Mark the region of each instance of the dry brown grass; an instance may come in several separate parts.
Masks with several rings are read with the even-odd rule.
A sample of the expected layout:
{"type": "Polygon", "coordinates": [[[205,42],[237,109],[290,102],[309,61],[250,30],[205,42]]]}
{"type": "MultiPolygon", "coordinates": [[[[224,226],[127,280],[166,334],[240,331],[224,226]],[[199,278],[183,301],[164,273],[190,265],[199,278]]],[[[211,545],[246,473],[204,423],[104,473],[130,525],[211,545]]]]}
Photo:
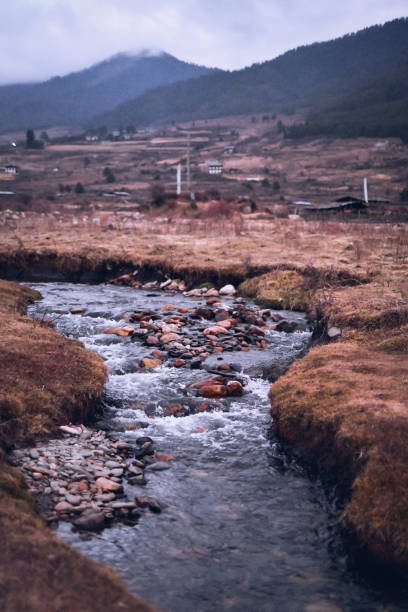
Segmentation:
{"type": "Polygon", "coordinates": [[[82,420],[90,413],[101,393],[106,375],[106,369],[101,359],[94,354],[84,350],[82,343],[62,337],[50,328],[13,312],[22,308],[26,302],[39,297],[38,293],[1,280],[0,287],[0,341],[2,349],[0,355],[0,446],[6,448],[31,441],[38,436],[50,434],[59,423],[77,419],[82,420]]]}
{"type": "Polygon", "coordinates": [[[239,289],[242,294],[251,297],[255,297],[259,303],[268,308],[287,309],[306,311],[311,308],[310,290],[305,276],[294,270],[276,270],[276,271],[260,276],[248,279],[241,283],[239,289]]]}
{"type": "Polygon", "coordinates": [[[406,467],[408,460],[407,438],[408,434],[408,362],[399,356],[376,352],[357,343],[346,342],[313,348],[305,358],[293,365],[285,376],[272,385],[270,394],[275,426],[284,439],[296,445],[300,452],[334,474],[337,481],[342,483],[349,498],[342,517],[343,521],[356,536],[359,542],[382,561],[408,565],[408,474],[406,467]]]}

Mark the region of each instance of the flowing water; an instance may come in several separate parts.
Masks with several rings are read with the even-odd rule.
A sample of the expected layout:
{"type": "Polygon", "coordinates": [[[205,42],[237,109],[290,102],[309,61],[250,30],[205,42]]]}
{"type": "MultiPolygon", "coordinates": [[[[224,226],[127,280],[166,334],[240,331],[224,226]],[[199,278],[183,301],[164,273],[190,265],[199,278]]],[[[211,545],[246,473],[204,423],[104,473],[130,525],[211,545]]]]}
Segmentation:
{"type": "MultiPolygon", "coordinates": [[[[139,360],[152,352],[139,341],[102,334],[103,329],[123,321],[126,314],[138,309],[160,310],[165,303],[192,308],[201,302],[190,298],[105,285],[92,286],[61,283],[35,284],[45,298],[29,309],[32,316],[51,315],[59,331],[80,340],[104,359],[109,369],[103,418],[104,424],[130,442],[141,435],[152,436],[156,449],[174,456],[169,470],[149,474],[147,493],[157,497],[166,507],[161,515],[145,513],[136,526],[116,525],[86,540],[67,523],[59,523],[59,536],[88,556],[111,567],[124,579],[130,589],[166,612],[247,611],[311,612],[362,611],[387,611],[407,609],[401,602],[357,578],[350,572],[337,525],[337,516],[319,482],[310,480],[299,465],[284,454],[270,432],[268,393],[269,384],[262,374],[291,361],[304,352],[310,339],[310,331],[289,334],[270,330],[267,334],[267,349],[211,355],[206,363],[215,368],[219,363],[234,363],[246,385],[244,397],[223,399],[218,410],[179,417],[161,417],[163,409],[170,404],[191,402],[187,385],[209,377],[205,370],[178,369],[164,365],[146,374],[140,373],[139,360]],[[70,308],[84,306],[87,312],[80,316],[70,314],[70,308]]],[[[302,320],[301,313],[283,313],[289,320],[302,320]]],[[[140,488],[134,486],[134,494],[140,494],[140,488]]]]}

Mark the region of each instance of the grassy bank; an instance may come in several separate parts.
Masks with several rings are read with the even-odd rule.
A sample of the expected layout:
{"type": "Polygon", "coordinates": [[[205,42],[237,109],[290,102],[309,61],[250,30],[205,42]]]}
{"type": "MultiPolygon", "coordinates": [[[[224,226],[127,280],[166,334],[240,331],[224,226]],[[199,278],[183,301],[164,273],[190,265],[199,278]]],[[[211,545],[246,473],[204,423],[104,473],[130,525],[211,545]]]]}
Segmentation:
{"type": "Polygon", "coordinates": [[[242,293],[254,297],[267,307],[297,308],[308,311],[316,322],[318,331],[328,344],[314,346],[306,357],[292,365],[288,372],[271,386],[270,395],[274,427],[284,441],[294,447],[298,454],[327,474],[340,486],[344,502],[341,520],[347,531],[353,535],[359,546],[378,562],[408,567],[408,452],[406,442],[408,435],[408,288],[405,280],[406,260],[387,266],[388,271],[379,271],[361,284],[341,284],[332,273],[332,278],[308,271],[303,274],[292,270],[277,271],[247,280],[241,286],[242,293]],[[341,336],[330,342],[326,334],[333,326],[341,330],[341,336]]]}
{"type": "Polygon", "coordinates": [[[23,314],[28,303],[41,296],[36,292],[6,281],[0,281],[0,537],[1,544],[0,561],[0,608],[8,612],[25,610],[46,611],[61,611],[69,609],[88,611],[112,609],[142,611],[152,609],[132,596],[120,580],[110,571],[84,558],[70,547],[58,540],[37,514],[20,472],[7,463],[7,451],[17,445],[25,444],[53,433],[59,424],[84,419],[90,414],[101,394],[106,374],[104,363],[95,355],[85,350],[82,344],[62,337],[44,323],[32,321],[23,314]]]}
{"type": "Polygon", "coordinates": [[[16,229],[4,232],[4,246],[0,251],[0,270],[18,270],[24,276],[37,267],[38,275],[47,270],[61,274],[76,273],[78,279],[97,273],[95,277],[104,280],[136,270],[140,277],[154,273],[162,280],[166,276],[183,278],[190,283],[206,280],[219,284],[227,281],[242,282],[241,291],[268,306],[306,310],[316,324],[320,343],[271,387],[273,422],[281,436],[311,461],[330,473],[342,486],[345,503],[342,521],[360,545],[378,560],[397,565],[408,565],[408,484],[405,467],[408,458],[404,446],[408,425],[407,395],[408,297],[407,265],[408,259],[408,235],[406,226],[350,224],[336,222],[306,223],[299,218],[267,221],[217,218],[213,220],[171,223],[147,219],[131,227],[91,228],[65,227],[51,231],[45,226],[37,233],[28,228],[25,221],[16,229]],[[326,332],[331,327],[339,327],[341,335],[329,342],[326,332]]]}

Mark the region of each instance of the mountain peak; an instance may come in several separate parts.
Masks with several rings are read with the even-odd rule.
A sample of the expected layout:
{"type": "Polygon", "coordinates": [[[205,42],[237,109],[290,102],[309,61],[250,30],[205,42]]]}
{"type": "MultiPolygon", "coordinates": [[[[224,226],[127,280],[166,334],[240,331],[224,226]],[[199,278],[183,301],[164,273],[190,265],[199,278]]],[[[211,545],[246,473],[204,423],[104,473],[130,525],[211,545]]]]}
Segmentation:
{"type": "Polygon", "coordinates": [[[155,57],[159,58],[164,57],[173,57],[162,49],[150,48],[144,48],[139,51],[125,51],[119,52],[115,54],[106,60],[104,60],[108,62],[127,59],[139,59],[155,57]]]}

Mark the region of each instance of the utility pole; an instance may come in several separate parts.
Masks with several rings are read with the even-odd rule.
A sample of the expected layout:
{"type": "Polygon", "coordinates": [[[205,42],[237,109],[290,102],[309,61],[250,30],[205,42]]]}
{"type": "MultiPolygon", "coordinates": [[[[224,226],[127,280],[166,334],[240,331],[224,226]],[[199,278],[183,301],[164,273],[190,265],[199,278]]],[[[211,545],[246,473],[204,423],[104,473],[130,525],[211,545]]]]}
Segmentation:
{"type": "Polygon", "coordinates": [[[191,206],[194,207],[192,208],[196,207],[195,200],[195,195],[191,188],[191,136],[189,133],[188,137],[187,152],[187,189],[189,194],[191,206]]]}
{"type": "Polygon", "coordinates": [[[365,177],[363,182],[364,198],[366,204],[368,204],[368,193],[367,178],[365,177]]]}
{"type": "Polygon", "coordinates": [[[179,163],[177,167],[177,196],[180,196],[181,192],[181,164],[179,163]]]}
{"type": "Polygon", "coordinates": [[[190,167],[191,161],[191,150],[190,152],[191,146],[191,136],[189,133],[188,137],[187,152],[187,189],[190,194],[191,190],[191,165],[190,167]]]}

